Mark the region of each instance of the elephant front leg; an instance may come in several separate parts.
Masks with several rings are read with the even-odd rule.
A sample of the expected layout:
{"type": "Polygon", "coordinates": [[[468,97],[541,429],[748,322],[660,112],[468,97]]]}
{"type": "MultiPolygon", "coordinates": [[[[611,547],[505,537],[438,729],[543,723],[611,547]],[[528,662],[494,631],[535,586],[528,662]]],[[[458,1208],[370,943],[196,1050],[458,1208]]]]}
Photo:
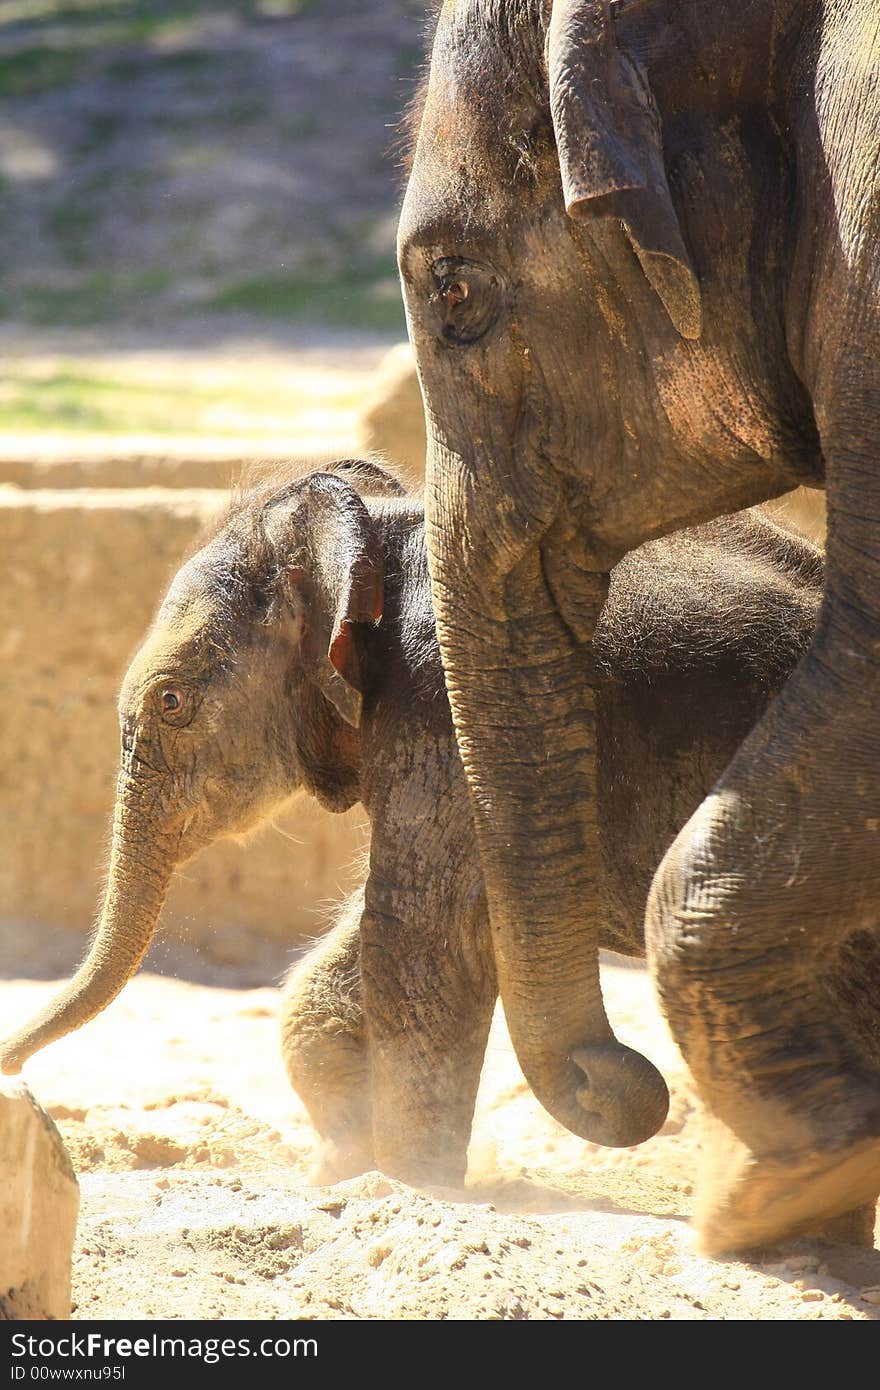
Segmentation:
{"type": "Polygon", "coordinates": [[[463,1186],[473,1115],[496,993],[484,910],[463,921],[428,912],[377,911],[375,903],[362,924],[362,969],[370,1052],[373,1107],[373,1145],[379,1169],[414,1185],[463,1186]]]}
{"type": "Polygon", "coordinates": [[[323,1143],[312,1177],[318,1183],[334,1182],[374,1168],[369,1064],[360,973],[360,923],[363,907],[362,889],[347,902],[334,929],[290,972],[283,988],[281,1014],[281,1051],[286,1071],[323,1143]]]}
{"type": "Polygon", "coordinates": [[[880,1192],[880,724],[880,315],[876,282],[880,239],[879,115],[874,89],[880,39],[871,3],[824,7],[810,45],[813,80],[792,89],[791,126],[796,135],[799,220],[787,290],[788,344],[792,364],[810,394],[826,467],[829,512],[825,599],[812,649],[784,691],[670,851],[656,877],[648,912],[649,946],[663,1003],[713,1120],[698,1193],[698,1223],[704,1247],[722,1252],[802,1233],[870,1235],[866,1211],[880,1192]]]}

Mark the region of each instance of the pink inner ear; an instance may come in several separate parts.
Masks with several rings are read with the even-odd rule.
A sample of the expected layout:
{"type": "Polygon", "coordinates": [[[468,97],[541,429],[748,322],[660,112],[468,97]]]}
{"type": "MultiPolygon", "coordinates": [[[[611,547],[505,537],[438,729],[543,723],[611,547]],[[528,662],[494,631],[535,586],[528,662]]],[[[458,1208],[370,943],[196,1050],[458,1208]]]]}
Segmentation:
{"type": "Polygon", "coordinates": [[[384,588],[382,579],[377,577],[374,580],[372,591],[369,597],[367,619],[377,623],[381,618],[383,614],[384,598],[384,588]]]}
{"type": "Polygon", "coordinates": [[[332,639],[328,652],[329,659],[333,667],[346,682],[355,689],[360,689],[360,677],[353,637],[353,625],[348,619],[343,619],[332,639]]]}

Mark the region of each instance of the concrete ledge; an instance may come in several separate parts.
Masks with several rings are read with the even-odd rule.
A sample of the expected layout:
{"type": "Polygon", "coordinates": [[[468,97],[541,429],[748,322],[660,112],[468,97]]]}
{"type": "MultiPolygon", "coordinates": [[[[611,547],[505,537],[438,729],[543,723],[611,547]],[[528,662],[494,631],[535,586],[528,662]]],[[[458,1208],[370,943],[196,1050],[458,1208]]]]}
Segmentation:
{"type": "Polygon", "coordinates": [[[302,457],[318,460],[349,456],[354,450],[354,439],[346,435],[316,451],[311,440],[270,440],[255,449],[252,440],[140,436],[86,437],[82,439],[0,436],[0,483],[28,489],[111,488],[121,487],[226,488],[235,485],[247,470],[302,457]]]}
{"type": "Polygon", "coordinates": [[[815,544],[824,547],[827,527],[827,505],[824,491],[812,488],[800,487],[793,491],[765,504],[765,509],[778,523],[792,527],[804,535],[815,544]]]}
{"type": "MultiPolygon", "coordinates": [[[[0,655],[4,693],[0,705],[0,916],[8,922],[44,924],[83,934],[90,929],[100,897],[118,757],[117,696],[119,683],[173,572],[206,523],[226,504],[226,492],[203,489],[0,490],[0,551],[4,558],[4,583],[0,588],[0,655]]],[[[221,841],[178,872],[163,917],[166,940],[184,938],[211,961],[245,969],[261,942],[271,946],[273,958],[323,930],[326,906],[355,884],[360,873],[351,860],[367,841],[361,815],[331,816],[302,799],[247,845],[221,841]]],[[[27,944],[17,953],[26,966],[27,944]]]]}

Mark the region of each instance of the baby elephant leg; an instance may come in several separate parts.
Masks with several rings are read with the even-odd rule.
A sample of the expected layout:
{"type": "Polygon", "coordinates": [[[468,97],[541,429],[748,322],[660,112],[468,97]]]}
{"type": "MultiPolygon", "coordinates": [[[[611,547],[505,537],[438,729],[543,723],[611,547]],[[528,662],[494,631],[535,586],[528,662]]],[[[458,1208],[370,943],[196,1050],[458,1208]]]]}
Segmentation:
{"type": "Polygon", "coordinates": [[[283,987],[281,1018],[281,1052],[289,1080],[302,1100],[323,1142],[323,1152],[313,1177],[316,1182],[333,1182],[373,1168],[370,1076],[360,974],[360,922],[363,906],[363,890],[358,891],[347,901],[333,930],[289,972],[283,987]]]}
{"type": "Polygon", "coordinates": [[[475,922],[426,917],[420,920],[418,933],[409,933],[401,920],[367,911],[362,924],[363,985],[372,1070],[374,1151],[379,1169],[416,1186],[463,1186],[469,1139],[482,1066],[497,990],[484,911],[475,922]]]}

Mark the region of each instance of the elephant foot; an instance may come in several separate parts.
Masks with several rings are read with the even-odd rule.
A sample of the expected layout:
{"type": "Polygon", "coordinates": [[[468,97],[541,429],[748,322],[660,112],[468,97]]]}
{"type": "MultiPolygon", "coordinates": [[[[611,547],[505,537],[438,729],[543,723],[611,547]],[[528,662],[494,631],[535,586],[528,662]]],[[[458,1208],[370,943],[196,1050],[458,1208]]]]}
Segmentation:
{"type": "Polygon", "coordinates": [[[376,1166],[384,1174],[417,1189],[448,1189],[458,1191],[464,1188],[466,1169],[466,1163],[460,1156],[445,1158],[441,1155],[414,1155],[398,1151],[393,1154],[386,1152],[377,1156],[376,1166]]]}
{"type": "Polygon", "coordinates": [[[873,1200],[828,1220],[817,1230],[816,1235],[822,1240],[829,1243],[858,1246],[867,1249],[873,1249],[877,1210],[877,1203],[873,1200]]]}
{"type": "Polygon", "coordinates": [[[718,1118],[704,1119],[703,1149],[697,1187],[694,1221],[699,1248],[708,1255],[722,1255],[776,1244],[783,1240],[805,1235],[872,1246],[873,1242],[873,1207],[880,1192],[880,1139],[866,1138],[847,1146],[783,1158],[754,1155],[718,1118]]]}
{"type": "Polygon", "coordinates": [[[377,1167],[370,1146],[325,1140],[308,1175],[308,1182],[315,1186],[325,1186],[356,1177],[377,1167]]]}

